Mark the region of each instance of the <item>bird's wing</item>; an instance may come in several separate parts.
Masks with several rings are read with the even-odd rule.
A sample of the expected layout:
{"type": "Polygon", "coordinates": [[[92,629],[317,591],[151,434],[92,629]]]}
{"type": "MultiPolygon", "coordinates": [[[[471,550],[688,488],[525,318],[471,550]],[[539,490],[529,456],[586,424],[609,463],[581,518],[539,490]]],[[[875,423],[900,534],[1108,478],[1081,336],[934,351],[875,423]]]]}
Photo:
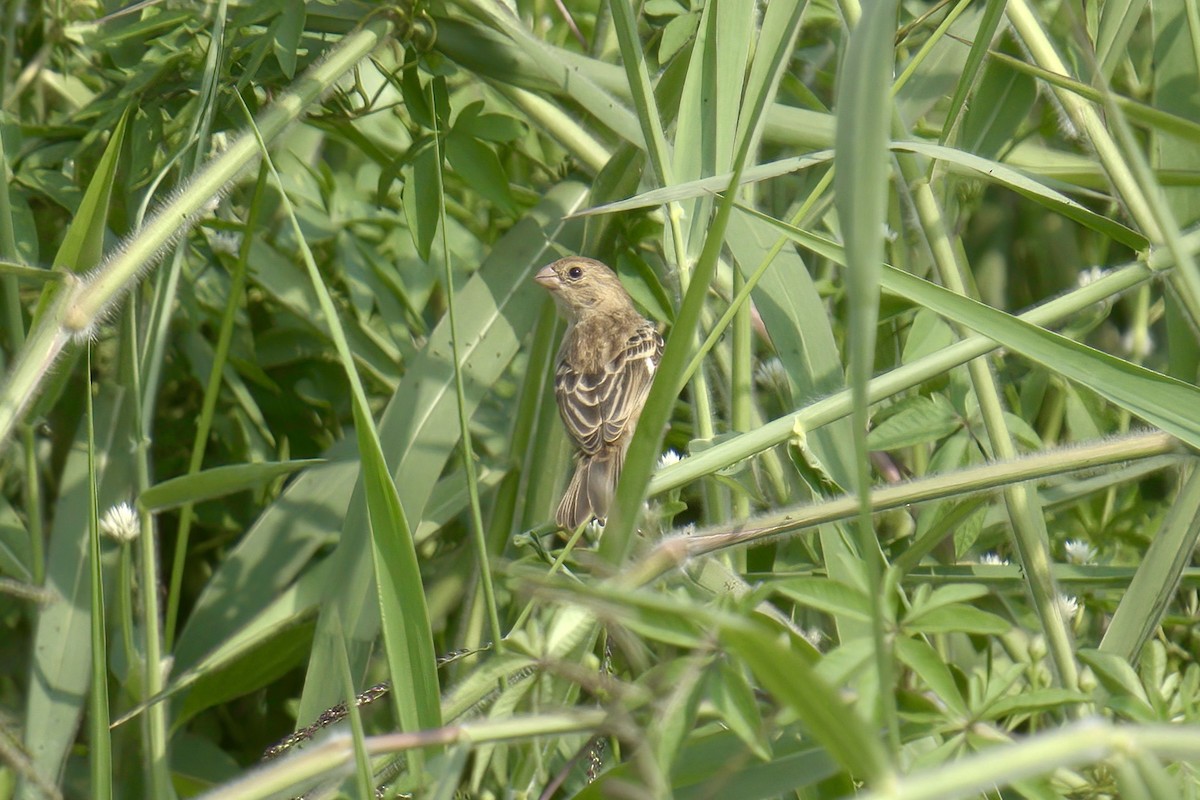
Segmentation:
{"type": "Polygon", "coordinates": [[[627,440],[640,413],[662,354],[663,340],[653,326],[647,323],[637,329],[600,372],[586,374],[578,372],[566,361],[560,362],[555,379],[556,396],[565,427],[584,455],[595,455],[602,449],[627,440]]]}

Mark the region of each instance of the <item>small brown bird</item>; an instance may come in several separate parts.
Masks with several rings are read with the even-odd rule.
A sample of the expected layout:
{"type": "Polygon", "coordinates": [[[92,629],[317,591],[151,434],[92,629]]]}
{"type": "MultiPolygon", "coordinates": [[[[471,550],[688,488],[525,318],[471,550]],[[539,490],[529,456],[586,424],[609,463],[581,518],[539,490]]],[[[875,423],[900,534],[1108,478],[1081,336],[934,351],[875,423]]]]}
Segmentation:
{"type": "Polygon", "coordinates": [[[572,255],[542,268],[534,279],[551,293],[568,325],[558,356],[555,391],[560,414],[569,435],[578,448],[575,471],[556,511],[556,524],[569,530],[594,518],[605,522],[627,450],[662,355],[664,341],[651,322],[640,315],[614,272],[601,261],[572,255]]]}

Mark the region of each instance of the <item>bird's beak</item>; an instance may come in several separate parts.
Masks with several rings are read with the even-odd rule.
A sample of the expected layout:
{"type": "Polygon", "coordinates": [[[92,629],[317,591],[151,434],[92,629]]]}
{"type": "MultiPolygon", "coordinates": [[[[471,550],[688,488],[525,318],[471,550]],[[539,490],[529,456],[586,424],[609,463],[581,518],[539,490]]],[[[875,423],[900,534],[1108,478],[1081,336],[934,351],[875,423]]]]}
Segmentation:
{"type": "Polygon", "coordinates": [[[557,289],[560,285],[560,281],[557,275],[552,268],[552,265],[547,265],[540,270],[534,277],[535,281],[547,289],[553,291],[557,289]]]}

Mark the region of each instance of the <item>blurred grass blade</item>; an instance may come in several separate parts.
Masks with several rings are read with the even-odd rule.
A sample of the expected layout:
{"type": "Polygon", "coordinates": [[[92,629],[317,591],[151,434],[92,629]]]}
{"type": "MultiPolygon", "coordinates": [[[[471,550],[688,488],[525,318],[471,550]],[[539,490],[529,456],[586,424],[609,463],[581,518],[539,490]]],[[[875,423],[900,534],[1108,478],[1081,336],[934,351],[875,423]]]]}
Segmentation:
{"type": "Polygon", "coordinates": [[[323,459],[302,459],[283,462],[254,463],[223,466],[159,482],[140,494],[138,502],[147,511],[159,511],[180,506],[190,502],[198,502],[256,488],[277,478],[288,475],[311,466],[324,463],[323,459]]]}
{"type": "Polygon", "coordinates": [[[1121,58],[1127,56],[1126,46],[1137,27],[1138,23],[1147,4],[1147,0],[1111,0],[1099,7],[1099,23],[1095,43],[1095,57],[1100,69],[1106,80],[1111,79],[1121,58]]]}
{"type": "MultiPolygon", "coordinates": [[[[720,193],[728,188],[732,173],[724,172],[718,175],[680,183],[668,187],[652,189],[626,199],[591,207],[578,212],[578,216],[588,216],[657,207],[671,202],[689,199],[710,193],[720,193]]],[[[806,155],[782,159],[747,167],[742,174],[740,185],[764,181],[830,162],[833,157],[833,150],[819,150],[806,155]]]]}
{"type": "MultiPolygon", "coordinates": [[[[871,522],[869,491],[871,469],[867,449],[869,383],[874,372],[876,328],[879,313],[880,273],[884,258],[885,225],[891,176],[888,142],[893,108],[890,90],[893,74],[896,2],[886,0],[866,6],[851,35],[837,85],[834,173],[835,200],[846,256],[846,294],[849,307],[847,380],[851,393],[854,454],[853,487],[858,492],[857,554],[842,546],[843,538],[831,531],[821,539],[834,576],[842,576],[838,565],[863,561],[867,586],[880,587],[885,567],[871,522]]],[[[872,592],[872,632],[877,693],[874,721],[883,724],[892,753],[899,749],[899,729],[891,680],[892,655],[885,629],[889,598],[882,592],[872,592]]]]}
{"type": "Polygon", "coordinates": [[[1124,593],[1100,644],[1100,651],[1114,654],[1133,663],[1137,662],[1143,646],[1160,624],[1170,601],[1178,589],[1180,577],[1190,561],[1200,535],[1200,471],[1194,463],[1158,533],[1154,535],[1133,579],[1124,593]]]}
{"type": "MultiPolygon", "coordinates": [[[[1148,243],[1145,237],[1116,220],[1096,213],[1040,180],[1002,162],[984,158],[957,149],[919,141],[892,141],[889,147],[896,152],[913,152],[942,161],[952,173],[978,178],[1010,189],[1056,213],[1112,238],[1136,250],[1144,249],[1148,243]]],[[[670,187],[649,190],[627,199],[598,206],[580,212],[581,217],[655,207],[664,203],[684,200],[705,194],[723,191],[728,185],[730,174],[725,174],[679,183],[670,187]]],[[[833,151],[817,151],[807,155],[782,159],[754,166],[743,172],[741,185],[762,182],[828,163],[833,151]]]]}
{"type": "MultiPolygon", "coordinates": [[[[112,454],[113,440],[123,427],[121,394],[98,400],[96,416],[86,418],[76,438],[83,438],[70,455],[59,494],[48,556],[46,584],[59,598],[38,612],[26,714],[26,748],[42,781],[57,786],[68,747],[74,739],[88,685],[91,662],[79,654],[90,653],[94,636],[90,610],[95,598],[89,571],[98,572],[99,566],[90,555],[91,492],[105,476],[111,476],[127,466],[128,448],[118,448],[123,457],[112,454]],[[102,454],[104,466],[98,473],[90,469],[89,458],[92,451],[102,454]],[[99,447],[86,447],[97,427],[100,431],[99,447]]],[[[81,272],[92,268],[101,255],[112,193],[128,112],[113,134],[55,258],[55,266],[65,271],[81,272]]],[[[34,391],[43,372],[26,373],[22,369],[39,365],[20,356],[1,395],[8,397],[11,390],[28,395],[34,391]]],[[[36,325],[37,318],[46,313],[62,284],[57,282],[45,287],[35,313],[35,328],[49,332],[53,325],[36,325]]],[[[60,364],[52,389],[44,396],[46,404],[55,401],[73,370],[60,364]]],[[[101,504],[114,496],[127,498],[133,487],[128,485],[116,490],[110,484],[101,495],[101,504]]],[[[8,437],[0,431],[0,443],[8,437]]],[[[107,680],[104,674],[94,680],[107,680]]]]}
{"type": "MultiPolygon", "coordinates": [[[[787,73],[794,51],[796,38],[799,34],[801,17],[808,5],[807,0],[776,0],[767,5],[753,45],[753,55],[744,89],[733,152],[744,149],[749,153],[757,153],[769,115],[765,113],[754,113],[753,109],[766,109],[776,95],[780,82],[787,73]]],[[[748,164],[742,178],[754,167],[748,164]]],[[[718,51],[725,46],[723,39],[718,51]]]]}

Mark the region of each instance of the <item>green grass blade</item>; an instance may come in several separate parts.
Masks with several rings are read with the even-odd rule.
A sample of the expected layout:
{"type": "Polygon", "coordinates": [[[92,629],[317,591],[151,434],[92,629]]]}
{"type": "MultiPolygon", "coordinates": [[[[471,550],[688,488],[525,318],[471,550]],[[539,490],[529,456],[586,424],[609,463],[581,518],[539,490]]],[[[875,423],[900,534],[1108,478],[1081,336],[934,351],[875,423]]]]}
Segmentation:
{"type": "MultiPolygon", "coordinates": [[[[897,269],[887,267],[882,274],[882,284],[885,289],[992,339],[999,344],[1089,388],[1137,416],[1195,446],[1200,446],[1200,420],[1193,410],[1200,407],[1200,389],[1194,386],[1110,355],[973,300],[958,295],[897,269]]],[[[837,244],[773,221],[777,227],[838,262],[845,261],[837,244]]],[[[1186,247],[1196,247],[1192,240],[1186,247]]]]}
{"type": "MultiPolygon", "coordinates": [[[[892,110],[890,90],[894,57],[892,42],[895,30],[896,6],[892,1],[870,5],[852,31],[838,85],[834,169],[835,203],[846,251],[846,294],[849,307],[847,376],[853,407],[851,430],[855,454],[852,486],[860,493],[856,554],[842,547],[842,537],[831,532],[822,538],[827,561],[835,577],[843,574],[842,564],[862,561],[866,586],[880,587],[884,568],[871,521],[869,500],[870,470],[866,439],[868,423],[869,383],[874,370],[876,331],[879,309],[880,266],[884,260],[884,232],[891,174],[888,144],[892,110]]],[[[883,724],[893,753],[899,746],[898,722],[891,687],[892,654],[885,635],[886,596],[872,591],[872,623],[878,696],[872,719],[883,724]]]]}
{"type": "Polygon", "coordinates": [[[1117,0],[1117,2],[1108,2],[1099,8],[1099,23],[1095,39],[1095,58],[1101,73],[1110,80],[1121,58],[1127,56],[1127,46],[1147,5],[1147,0],[1117,0]]]}
{"type": "MultiPolygon", "coordinates": [[[[361,461],[360,483],[364,488],[370,546],[378,595],[379,611],[392,685],[391,695],[402,731],[412,731],[441,726],[439,683],[437,679],[431,629],[422,578],[410,527],[384,457],[381,440],[336,309],[321,276],[264,142],[259,138],[262,158],[272,173],[297,240],[327,326],[350,385],[355,430],[361,461]]],[[[414,755],[414,767],[420,773],[421,755],[414,755]]]]}
{"type": "Polygon", "coordinates": [[[1098,214],[1054,189],[1002,163],[944,146],[913,141],[892,143],[892,149],[898,152],[913,152],[941,161],[960,173],[971,174],[1006,187],[1054,212],[1125,245],[1135,252],[1144,249],[1149,243],[1145,236],[1131,229],[1110,217],[1098,214]]]}
{"type": "Polygon", "coordinates": [[[1200,388],[1115,357],[1042,328],[889,267],[887,285],[905,298],[992,339],[1013,351],[1087,387],[1147,422],[1173,434],[1194,447],[1200,447],[1200,388]]]}
{"type": "MultiPolygon", "coordinates": [[[[109,728],[110,721],[108,689],[108,656],[102,563],[101,558],[93,407],[91,393],[87,393],[86,410],[89,504],[88,537],[89,543],[88,560],[90,569],[91,676],[88,708],[90,746],[89,750],[90,794],[97,800],[107,800],[113,795],[112,768],[112,743],[109,728]]],[[[86,363],[90,375],[91,359],[89,351],[86,363]]]]}
{"type": "Polygon", "coordinates": [[[1178,589],[1180,578],[1200,537],[1200,470],[1193,464],[1190,474],[1183,482],[1180,492],[1158,533],[1154,535],[1133,579],[1121,599],[1098,649],[1136,663],[1143,646],[1160,624],[1172,597],[1178,589]]]}
{"type": "Polygon", "coordinates": [[[320,459],[302,459],[293,461],[229,465],[161,481],[140,494],[138,501],[142,508],[151,511],[159,511],[255,488],[276,479],[324,462],[320,459]]]}
{"type": "Polygon", "coordinates": [[[629,0],[612,0],[611,5],[615,29],[628,79],[630,91],[650,162],[654,169],[660,185],[668,185],[674,182],[671,169],[671,151],[666,140],[644,57],[637,34],[637,21],[629,0]]]}
{"type": "MultiPolygon", "coordinates": [[[[66,466],[50,534],[45,587],[56,593],[56,600],[40,609],[36,621],[30,665],[28,697],[25,712],[25,747],[41,779],[50,785],[58,785],[68,751],[74,741],[88,691],[91,659],[79,657],[91,649],[90,586],[88,474],[83,430],[66,466]]],[[[116,446],[120,436],[129,429],[128,413],[119,393],[102,393],[95,402],[97,452],[108,454],[107,463],[98,475],[100,506],[106,508],[128,497],[132,484],[132,468],[127,447],[116,446]]]]}

